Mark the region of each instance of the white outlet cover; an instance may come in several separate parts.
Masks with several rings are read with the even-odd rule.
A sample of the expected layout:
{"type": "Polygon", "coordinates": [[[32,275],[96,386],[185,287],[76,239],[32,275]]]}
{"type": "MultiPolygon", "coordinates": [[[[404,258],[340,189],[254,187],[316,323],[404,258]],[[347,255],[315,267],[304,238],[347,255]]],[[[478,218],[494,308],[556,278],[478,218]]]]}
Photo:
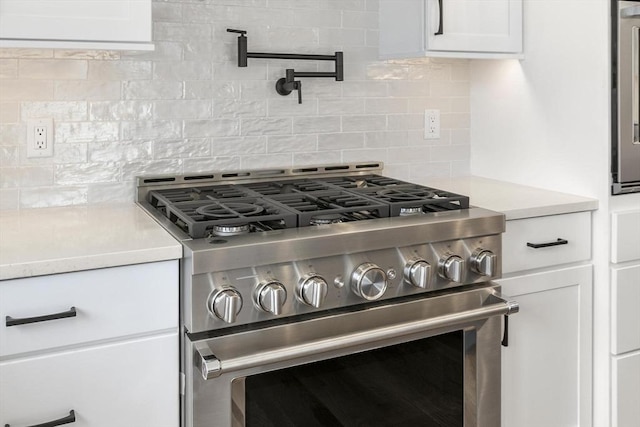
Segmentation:
{"type": "Polygon", "coordinates": [[[27,152],[26,154],[27,158],[33,158],[52,157],[53,155],[54,131],[52,118],[43,118],[41,119],[31,119],[27,121],[27,152]],[[36,129],[43,128],[44,130],[40,144],[39,144],[36,134],[36,129]],[[38,148],[38,145],[44,145],[42,148],[38,148]]]}

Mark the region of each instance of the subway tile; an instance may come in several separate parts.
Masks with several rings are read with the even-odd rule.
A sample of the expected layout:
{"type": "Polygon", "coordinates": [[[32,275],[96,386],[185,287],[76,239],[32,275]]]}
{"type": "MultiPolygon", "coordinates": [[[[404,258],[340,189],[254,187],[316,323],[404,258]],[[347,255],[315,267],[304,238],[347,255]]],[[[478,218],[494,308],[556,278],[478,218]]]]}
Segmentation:
{"type": "Polygon", "coordinates": [[[387,126],[389,130],[409,130],[424,129],[424,114],[391,114],[387,116],[387,126]]]}
{"type": "Polygon", "coordinates": [[[54,58],[59,59],[71,59],[94,60],[110,60],[112,61],[121,59],[121,51],[99,50],[84,50],[72,49],[68,50],[62,49],[54,49],[54,58]]]}
{"type": "Polygon", "coordinates": [[[0,79],[0,98],[3,102],[12,101],[38,101],[52,99],[53,97],[53,81],[47,81],[19,80],[17,79],[0,79]]]}
{"type": "Polygon", "coordinates": [[[87,186],[66,186],[64,187],[46,187],[30,189],[24,189],[20,191],[20,209],[50,207],[59,206],[82,205],[87,203],[87,186]]]}
{"type": "Polygon", "coordinates": [[[161,41],[184,42],[194,40],[211,39],[212,32],[211,25],[207,24],[199,24],[192,22],[155,22],[153,28],[153,39],[161,41]]]}
{"type": "Polygon", "coordinates": [[[153,142],[153,151],[155,160],[156,159],[191,158],[210,157],[212,152],[210,139],[206,138],[193,138],[189,139],[159,140],[153,142]]]}
{"type": "Polygon", "coordinates": [[[178,118],[191,119],[199,119],[210,118],[212,115],[212,105],[211,100],[162,100],[155,102],[154,115],[155,119],[174,119],[178,118]]]}
{"type": "Polygon", "coordinates": [[[0,188],[16,188],[31,187],[48,186],[53,184],[53,170],[51,166],[30,166],[26,167],[5,167],[0,170],[0,188]]]}
{"type": "Polygon", "coordinates": [[[181,99],[183,96],[183,83],[180,81],[128,81],[123,83],[123,99],[143,99],[147,100],[164,99],[181,99]]]}
{"type": "Polygon", "coordinates": [[[247,100],[225,99],[221,99],[219,100],[215,100],[213,106],[213,117],[258,117],[267,115],[267,100],[247,100]]]}
{"type": "Polygon", "coordinates": [[[241,169],[261,169],[275,167],[288,167],[292,166],[292,161],[293,155],[288,153],[279,153],[275,154],[268,154],[244,156],[241,157],[241,169]]]}
{"type": "Polygon", "coordinates": [[[154,80],[184,81],[185,80],[207,80],[211,79],[212,75],[211,63],[207,61],[165,61],[161,62],[156,62],[154,66],[153,77],[154,80]]]}
{"type": "Polygon", "coordinates": [[[63,80],[54,82],[54,100],[65,101],[90,100],[94,101],[107,100],[119,100],[121,95],[121,83],[117,81],[99,81],[77,80],[63,80]]]}
{"type": "Polygon", "coordinates": [[[18,124],[15,123],[11,124],[0,124],[0,145],[5,146],[23,146],[26,142],[26,124],[18,124]]]}
{"type": "Polygon", "coordinates": [[[87,152],[88,150],[87,143],[70,143],[65,144],[56,144],[55,146],[53,160],[54,164],[85,163],[88,158],[87,152]]]}
{"type": "Polygon", "coordinates": [[[213,119],[209,120],[184,120],[184,137],[189,138],[209,137],[220,136],[230,136],[239,135],[240,129],[240,121],[237,119],[213,119]]]}
{"type": "Polygon", "coordinates": [[[152,78],[152,61],[144,61],[124,60],[122,61],[93,61],[89,62],[88,73],[88,78],[92,80],[143,80],[152,78]]]}
{"type": "Polygon", "coordinates": [[[54,124],[58,121],[79,121],[86,120],[88,116],[88,111],[87,102],[57,101],[49,102],[23,102],[21,108],[21,115],[23,120],[34,118],[53,118],[54,124]]]}
{"type": "Polygon", "coordinates": [[[357,98],[322,98],[318,100],[318,111],[320,115],[332,115],[355,114],[364,114],[365,110],[365,100],[357,98]]]}
{"type": "Polygon", "coordinates": [[[370,114],[404,114],[408,112],[408,108],[409,100],[402,98],[368,98],[364,100],[365,102],[365,113],[370,114]]]}
{"type": "Polygon", "coordinates": [[[278,135],[276,136],[269,136],[267,140],[267,152],[271,153],[286,152],[308,152],[317,151],[318,143],[318,135],[278,135]]]}
{"type": "Polygon", "coordinates": [[[89,106],[89,116],[92,121],[126,121],[149,120],[153,119],[153,103],[149,101],[119,101],[115,102],[91,102],[89,106]]]}
{"type": "Polygon", "coordinates": [[[379,148],[404,147],[399,150],[410,151],[405,149],[409,145],[408,132],[404,131],[395,131],[391,132],[385,131],[380,132],[367,132],[365,135],[365,146],[368,148],[379,148]]]}
{"type": "Polygon", "coordinates": [[[342,130],[346,132],[357,131],[385,130],[387,126],[387,118],[383,115],[360,115],[358,116],[342,116],[342,130]]]}
{"type": "Polygon", "coordinates": [[[88,144],[88,161],[95,163],[104,163],[129,162],[151,160],[153,157],[153,150],[154,144],[150,141],[141,140],[143,141],[117,141],[95,142],[88,144]]]}
{"type": "Polygon", "coordinates": [[[77,185],[95,182],[113,182],[117,181],[120,175],[120,171],[116,164],[111,162],[106,163],[90,162],[79,164],[64,164],[56,165],[54,171],[55,183],[58,185],[77,185]]]}
{"type": "Polygon", "coordinates": [[[241,135],[273,135],[292,134],[292,118],[281,118],[265,117],[263,118],[243,118],[241,121],[241,135]]]}
{"type": "Polygon", "coordinates": [[[80,79],[86,79],[87,75],[88,65],[87,61],[83,60],[47,59],[20,59],[18,65],[18,74],[21,79],[59,80],[80,79]]]}
{"type": "MultiPolygon", "coordinates": [[[[0,168],[7,167],[15,167],[19,166],[19,161],[20,157],[19,152],[19,146],[8,146],[0,145],[0,168]]],[[[1,168],[0,171],[1,174],[1,168]]]]}
{"type": "Polygon", "coordinates": [[[338,116],[320,116],[316,117],[297,117],[293,119],[293,133],[297,134],[320,133],[332,133],[341,131],[341,118],[338,116]]]}
{"type": "Polygon", "coordinates": [[[257,136],[255,137],[240,137],[218,138],[213,138],[211,146],[211,151],[214,156],[252,155],[266,153],[266,137],[262,136],[257,136]]]}
{"type": "Polygon", "coordinates": [[[73,143],[99,141],[113,141],[119,138],[119,122],[63,122],[55,125],[55,143],[73,143]]]}
{"type": "Polygon", "coordinates": [[[330,164],[334,164],[341,163],[342,157],[341,151],[335,151],[313,152],[309,152],[293,153],[293,161],[294,165],[307,165],[330,164]]]}
{"type": "Polygon", "coordinates": [[[182,136],[182,122],[178,120],[154,120],[152,121],[131,121],[121,122],[121,135],[124,140],[141,140],[165,138],[177,138],[182,136]]]}
{"type": "Polygon", "coordinates": [[[364,133],[358,132],[351,132],[349,133],[330,133],[318,135],[318,150],[325,151],[351,149],[362,149],[365,145],[365,137],[364,133]]]}

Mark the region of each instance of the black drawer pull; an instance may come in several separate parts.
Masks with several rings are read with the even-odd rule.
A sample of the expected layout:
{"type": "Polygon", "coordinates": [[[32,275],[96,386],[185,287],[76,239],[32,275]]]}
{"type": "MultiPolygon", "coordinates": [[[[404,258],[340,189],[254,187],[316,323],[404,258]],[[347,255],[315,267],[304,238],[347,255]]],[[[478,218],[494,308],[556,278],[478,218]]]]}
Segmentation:
{"type": "Polygon", "coordinates": [[[531,243],[527,242],[527,246],[535,249],[555,246],[564,245],[568,244],[568,240],[567,240],[559,238],[557,240],[553,242],[541,243],[537,244],[535,243],[531,243]]]}
{"type": "Polygon", "coordinates": [[[443,0],[438,0],[439,10],[439,25],[438,30],[433,34],[436,35],[440,35],[444,34],[443,29],[443,17],[444,13],[443,6],[443,0]]]}
{"type": "Polygon", "coordinates": [[[26,318],[14,318],[10,316],[6,316],[6,326],[8,327],[33,323],[53,320],[72,317],[76,317],[77,313],[75,307],[71,307],[68,311],[46,315],[26,318]]]}
{"type": "MultiPolygon", "coordinates": [[[[66,424],[74,423],[76,421],[75,412],[74,410],[70,410],[69,415],[59,419],[48,422],[35,425],[28,427],[54,427],[66,424]]],[[[3,427],[11,427],[8,423],[3,427]]]]}

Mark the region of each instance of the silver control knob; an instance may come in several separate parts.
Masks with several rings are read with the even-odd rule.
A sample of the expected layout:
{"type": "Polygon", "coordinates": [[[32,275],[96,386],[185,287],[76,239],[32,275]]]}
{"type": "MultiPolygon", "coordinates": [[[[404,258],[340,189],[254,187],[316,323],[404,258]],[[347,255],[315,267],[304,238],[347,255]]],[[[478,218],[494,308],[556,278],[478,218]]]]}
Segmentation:
{"type": "Polygon", "coordinates": [[[438,265],[438,274],[442,277],[450,281],[455,282],[461,282],[464,274],[465,266],[465,262],[462,258],[457,255],[449,254],[439,260],[438,265]]]}
{"type": "Polygon", "coordinates": [[[482,275],[492,277],[495,273],[496,275],[498,256],[491,251],[482,249],[477,249],[471,256],[471,266],[472,270],[482,275]]]}
{"type": "Polygon", "coordinates": [[[351,282],[352,291],[357,295],[367,300],[375,300],[381,297],[387,289],[387,277],[384,271],[375,264],[367,262],[362,264],[352,273],[351,282]]]}
{"type": "Polygon", "coordinates": [[[432,267],[426,260],[420,259],[416,260],[413,260],[407,263],[404,268],[404,280],[414,286],[421,288],[428,288],[431,282],[432,267]]]}
{"type": "Polygon", "coordinates": [[[270,313],[274,315],[278,315],[282,313],[282,309],[287,297],[286,289],[282,283],[275,281],[271,281],[269,282],[261,283],[256,290],[255,297],[256,302],[259,308],[266,312],[270,313]]]}
{"type": "Polygon", "coordinates": [[[328,283],[321,277],[314,274],[309,274],[301,278],[296,288],[296,295],[299,300],[305,304],[317,308],[321,306],[325,299],[328,291],[328,283]]]}
{"type": "Polygon", "coordinates": [[[212,293],[208,301],[208,309],[211,314],[227,323],[234,323],[242,307],[243,302],[240,293],[233,288],[224,288],[216,292],[212,293]]]}

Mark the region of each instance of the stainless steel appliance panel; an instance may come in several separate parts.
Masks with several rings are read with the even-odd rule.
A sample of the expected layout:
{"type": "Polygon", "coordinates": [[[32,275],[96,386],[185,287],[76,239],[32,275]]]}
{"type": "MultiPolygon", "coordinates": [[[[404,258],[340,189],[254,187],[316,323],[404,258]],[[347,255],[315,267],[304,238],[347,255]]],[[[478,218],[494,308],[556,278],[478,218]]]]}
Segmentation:
{"type": "Polygon", "coordinates": [[[613,193],[616,194],[640,191],[640,2],[620,1],[617,6],[616,17],[612,25],[616,31],[614,36],[617,46],[614,58],[614,107],[613,114],[617,119],[613,133],[614,137],[612,155],[613,183],[613,193]]]}

